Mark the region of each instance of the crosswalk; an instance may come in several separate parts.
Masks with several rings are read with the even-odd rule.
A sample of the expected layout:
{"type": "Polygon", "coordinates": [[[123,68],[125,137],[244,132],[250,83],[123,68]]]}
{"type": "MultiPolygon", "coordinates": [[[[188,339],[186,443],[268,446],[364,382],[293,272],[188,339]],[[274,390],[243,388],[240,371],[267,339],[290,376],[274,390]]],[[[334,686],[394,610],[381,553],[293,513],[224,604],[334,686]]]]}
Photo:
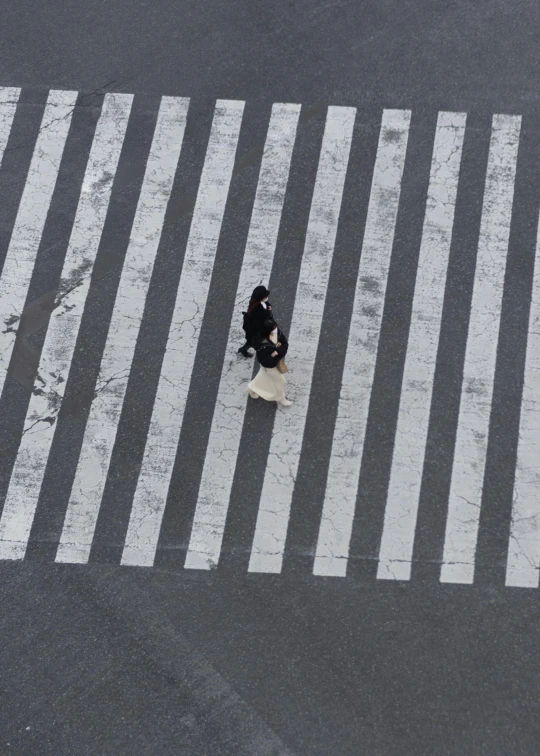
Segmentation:
{"type": "MultiPolygon", "coordinates": [[[[92,562],[114,521],[114,561],[129,567],[154,567],[167,551],[181,570],[220,570],[224,561],[252,574],[308,571],[314,579],[350,577],[363,564],[375,580],[414,580],[419,516],[431,504],[442,513],[431,566],[441,583],[472,584],[483,558],[481,537],[485,523],[487,462],[497,444],[515,449],[503,474],[514,492],[499,520],[506,546],[493,570],[513,587],[538,587],[540,576],[540,272],[513,281],[508,267],[515,205],[520,195],[520,167],[528,148],[519,115],[496,114],[485,120],[487,153],[473,164],[482,174],[483,195],[478,208],[479,233],[466,263],[471,292],[456,302],[468,320],[466,339],[453,335],[463,363],[454,376],[459,404],[445,433],[454,450],[439,478],[446,497],[431,501],[425,472],[434,448],[429,442],[440,394],[441,332],[453,334],[447,294],[455,269],[456,228],[464,222],[459,203],[470,132],[466,113],[442,111],[424,122],[408,110],[387,109],[372,115],[336,105],[314,112],[297,103],[277,103],[260,114],[244,101],[219,100],[209,109],[183,97],[164,97],[149,106],[136,96],[111,92],[89,102],[78,92],[53,90],[31,107],[19,89],[0,87],[0,185],[23,118],[34,118],[36,135],[9,240],[1,254],[0,411],[9,421],[1,470],[0,560],[34,559],[32,543],[48,542],[53,561],[71,564],[92,562]],[[29,389],[15,407],[10,405],[10,387],[18,380],[13,368],[24,334],[18,330],[40,287],[42,240],[55,221],[51,206],[70,181],[58,181],[81,126],[73,114],[89,106],[95,114],[81,181],[71,183],[77,202],[50,313],[29,389]],[[284,409],[250,401],[244,392],[254,365],[235,353],[242,341],[241,311],[255,285],[284,281],[283,269],[294,284],[271,295],[278,319],[290,336],[288,385],[294,406],[284,409]],[[107,233],[132,172],[134,134],[144,131],[141,178],[132,211],[116,280],[112,271],[107,285],[114,289],[99,347],[86,353],[79,348],[92,328],[88,304],[103,284],[97,273],[108,257],[107,233]],[[526,306],[529,326],[519,337],[523,359],[513,365],[511,391],[516,397],[518,438],[495,437],[491,424],[499,377],[500,335],[506,328],[503,303],[514,285],[526,306]],[[406,338],[394,364],[400,394],[386,398],[394,406],[391,449],[377,448],[382,363],[387,365],[387,332],[391,316],[406,323],[406,338]],[[156,306],[165,247],[177,264],[162,283],[174,288],[150,367],[138,358],[150,309],[156,306]],[[363,502],[370,494],[367,470],[370,455],[381,459],[380,523],[359,540],[363,502]],[[413,187],[423,198],[421,234],[407,242],[418,256],[401,269],[397,261],[404,241],[411,233],[404,205],[413,187]],[[80,362],[96,377],[91,395],[72,424],[80,362]],[[185,235],[171,241],[171,229],[186,205],[184,174],[197,180],[185,235]],[[54,527],[42,532],[53,473],[66,481],[56,497],[54,527]],[[119,465],[118,447],[129,432],[142,437],[141,445],[119,465]],[[116,507],[107,494],[112,480],[126,480],[125,505],[116,507]],[[300,545],[290,524],[301,501],[307,538],[300,545]],[[397,302],[389,293],[399,276],[405,276],[412,294],[397,302]],[[144,369],[155,376],[139,398],[129,388],[144,385],[144,369]],[[61,456],[62,443],[76,450],[76,465],[61,456]],[[315,418],[322,416],[322,439],[311,438],[315,418]],[[247,148],[257,130],[264,135],[259,151],[247,148]],[[307,197],[305,217],[297,217],[297,197],[307,197]],[[231,249],[230,228],[242,239],[240,251],[231,249]],[[365,185],[367,201],[356,191],[360,181],[365,185]],[[416,169],[418,154],[430,171],[416,169]],[[138,398],[148,411],[136,415],[138,398]],[[340,380],[324,381],[329,369],[340,380]],[[128,414],[136,427],[126,428],[128,414]]],[[[522,253],[537,258],[536,237],[522,253]]]]}
{"type": "MultiPolygon", "coordinates": [[[[227,514],[227,505],[230,495],[242,432],[246,407],[245,382],[247,375],[246,367],[236,359],[225,361],[219,387],[197,501],[197,505],[189,547],[186,557],[185,567],[207,569],[218,563],[227,514]]],[[[236,298],[243,301],[246,292],[252,291],[261,279],[269,280],[271,271],[300,111],[297,105],[278,105],[273,108],[250,226],[250,230],[243,261],[236,298]]],[[[237,312],[233,312],[226,353],[234,355],[238,339],[237,312]]]]}

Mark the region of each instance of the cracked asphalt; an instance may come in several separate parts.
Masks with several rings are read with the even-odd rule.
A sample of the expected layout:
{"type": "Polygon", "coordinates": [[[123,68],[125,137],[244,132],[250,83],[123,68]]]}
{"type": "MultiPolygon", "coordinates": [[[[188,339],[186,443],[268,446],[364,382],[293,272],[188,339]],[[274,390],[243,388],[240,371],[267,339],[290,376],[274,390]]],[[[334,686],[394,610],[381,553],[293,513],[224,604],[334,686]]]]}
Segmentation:
{"type": "MultiPolygon", "coordinates": [[[[36,138],[43,128],[34,112],[43,108],[49,88],[82,93],[69,112],[81,136],[68,144],[59,186],[81,179],[97,117],[94,106],[106,92],[134,93],[137,111],[126,137],[126,153],[105,233],[106,250],[96,261],[74,368],[61,410],[56,389],[67,379],[68,364],[52,379],[41,378],[40,410],[21,434],[62,421],[24,562],[0,561],[0,669],[0,754],[27,756],[228,756],[424,756],[536,756],[539,751],[540,616],[537,590],[504,586],[521,393],[516,366],[523,365],[528,301],[521,286],[531,278],[540,196],[540,8],[536,0],[355,0],[214,1],[3,0],[0,30],[0,85],[24,88],[17,137],[6,152],[0,180],[0,251],[5,255],[36,138]],[[204,371],[196,363],[181,439],[190,449],[175,465],[172,494],[194,508],[221,368],[228,316],[223,319],[222,302],[234,303],[235,282],[272,103],[302,103],[299,124],[311,140],[320,140],[327,105],[357,107],[357,122],[338,234],[338,263],[330,281],[330,309],[321,334],[328,348],[311,402],[299,469],[277,460],[297,480],[282,574],[246,573],[257,510],[251,485],[262,486],[273,420],[269,406],[248,411],[220,567],[207,571],[181,570],[192,523],[186,512],[167,513],[154,568],[119,567],[124,534],[145,439],[137,429],[149,426],[163,350],[181,268],[176,249],[186,242],[215,99],[246,101],[246,115],[230,193],[236,217],[227,216],[221,235],[229,256],[218,259],[210,286],[210,314],[200,327],[206,356],[204,371]],[[344,316],[351,313],[359,242],[364,230],[370,176],[382,109],[411,109],[412,123],[383,321],[384,348],[379,354],[356,514],[347,578],[314,577],[311,568],[318,524],[313,503],[322,501],[345,352],[344,316]],[[96,355],[102,354],[159,100],[165,94],[193,99],[186,131],[189,143],[168,212],[169,228],[151,282],[147,268],[139,272],[150,292],[108,480],[89,565],[53,563],[84,428],[93,398],[128,376],[100,374],[96,355]],[[469,316],[459,302],[471,300],[492,114],[522,115],[516,186],[491,418],[474,584],[439,583],[454,439],[469,316]],[[440,110],[468,114],[441,338],[410,580],[377,580],[377,568],[436,120],[440,110]]],[[[15,428],[24,418],[51,312],[69,312],[70,293],[89,282],[87,263],[58,283],[77,196],[54,196],[23,316],[6,312],[2,336],[15,342],[0,406],[0,498],[4,501],[17,446],[15,428]]],[[[278,262],[272,281],[272,302],[281,322],[290,324],[303,242],[316,161],[304,138],[296,152],[278,262]]],[[[482,376],[467,375],[473,413],[482,402],[482,376]]],[[[223,406],[222,432],[237,426],[235,402],[223,406]]],[[[382,297],[376,277],[361,281],[369,301],[382,297]]],[[[459,492],[465,511],[478,510],[477,498],[459,492]]],[[[184,321],[201,317],[186,301],[184,321]]]]}

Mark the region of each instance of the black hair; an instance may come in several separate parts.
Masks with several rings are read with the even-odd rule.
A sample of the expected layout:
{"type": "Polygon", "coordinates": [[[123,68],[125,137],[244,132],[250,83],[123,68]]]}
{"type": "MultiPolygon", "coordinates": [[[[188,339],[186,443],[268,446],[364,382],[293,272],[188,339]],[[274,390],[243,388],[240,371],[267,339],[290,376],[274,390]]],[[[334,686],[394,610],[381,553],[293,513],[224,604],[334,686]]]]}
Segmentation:
{"type": "Polygon", "coordinates": [[[271,319],[266,319],[263,323],[260,335],[262,339],[267,339],[274,329],[277,327],[275,322],[271,319]]]}

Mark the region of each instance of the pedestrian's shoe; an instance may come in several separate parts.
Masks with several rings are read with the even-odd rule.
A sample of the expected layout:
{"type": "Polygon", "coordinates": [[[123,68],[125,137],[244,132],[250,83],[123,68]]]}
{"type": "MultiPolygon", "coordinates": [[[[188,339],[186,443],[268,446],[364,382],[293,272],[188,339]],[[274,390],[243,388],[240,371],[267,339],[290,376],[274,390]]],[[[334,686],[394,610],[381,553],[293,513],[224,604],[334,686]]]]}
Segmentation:
{"type": "Polygon", "coordinates": [[[242,347],[238,349],[238,353],[239,353],[244,356],[244,357],[249,358],[253,356],[253,354],[246,349],[242,347]]]}
{"type": "Polygon", "coordinates": [[[258,399],[259,397],[259,395],[254,392],[250,389],[248,389],[249,396],[254,399],[258,399]]]}
{"type": "Polygon", "coordinates": [[[277,403],[280,404],[280,405],[288,407],[288,406],[292,406],[293,402],[285,398],[277,403]]]}

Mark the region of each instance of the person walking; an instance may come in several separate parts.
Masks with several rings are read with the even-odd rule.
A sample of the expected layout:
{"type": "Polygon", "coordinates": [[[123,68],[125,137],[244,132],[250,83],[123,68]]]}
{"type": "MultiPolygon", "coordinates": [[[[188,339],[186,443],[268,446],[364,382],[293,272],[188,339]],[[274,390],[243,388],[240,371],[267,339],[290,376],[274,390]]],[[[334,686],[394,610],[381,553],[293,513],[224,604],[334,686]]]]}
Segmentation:
{"type": "Polygon", "coordinates": [[[243,326],[246,336],[246,341],[244,345],[238,349],[238,353],[242,354],[246,358],[254,356],[248,349],[254,346],[253,339],[261,332],[265,319],[273,320],[272,308],[268,300],[270,293],[265,286],[259,285],[253,291],[248,307],[247,312],[243,312],[244,319],[243,326]]]}
{"type": "Polygon", "coordinates": [[[260,397],[268,401],[274,401],[283,406],[291,406],[292,402],[285,397],[285,377],[279,366],[288,351],[288,342],[286,336],[278,327],[273,319],[266,319],[263,324],[262,329],[256,342],[256,349],[257,359],[261,367],[255,378],[248,385],[248,392],[251,398],[256,399],[260,397]]]}

